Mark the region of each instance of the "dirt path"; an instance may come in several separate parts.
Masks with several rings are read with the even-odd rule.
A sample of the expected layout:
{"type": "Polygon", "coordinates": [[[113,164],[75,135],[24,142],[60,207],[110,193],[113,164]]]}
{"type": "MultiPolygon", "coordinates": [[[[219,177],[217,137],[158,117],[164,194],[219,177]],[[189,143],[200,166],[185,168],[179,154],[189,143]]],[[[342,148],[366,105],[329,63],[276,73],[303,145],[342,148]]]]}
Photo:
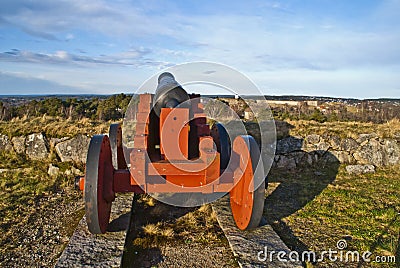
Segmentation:
{"type": "Polygon", "coordinates": [[[218,224],[216,217],[209,205],[198,208],[179,208],[156,202],[152,199],[139,199],[134,204],[132,211],[130,226],[125,245],[125,251],[122,262],[122,267],[238,267],[237,263],[226,239],[218,224]]]}

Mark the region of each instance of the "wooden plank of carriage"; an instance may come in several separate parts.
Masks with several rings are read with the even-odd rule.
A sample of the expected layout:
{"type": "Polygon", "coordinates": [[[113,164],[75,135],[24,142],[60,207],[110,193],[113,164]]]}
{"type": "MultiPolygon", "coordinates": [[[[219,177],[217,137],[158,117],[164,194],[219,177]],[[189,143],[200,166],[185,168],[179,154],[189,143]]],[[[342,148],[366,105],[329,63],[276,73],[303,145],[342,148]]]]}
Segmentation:
{"type": "Polygon", "coordinates": [[[279,252],[285,252],[285,256],[289,256],[290,250],[275,232],[270,225],[264,225],[250,231],[242,231],[237,228],[232,216],[229,203],[229,195],[228,195],[212,203],[212,207],[217,215],[217,219],[227,238],[234,255],[238,262],[240,267],[287,267],[294,268],[303,267],[301,262],[283,261],[279,261],[276,254],[279,252]],[[275,255],[272,255],[272,262],[270,259],[270,254],[273,250],[275,255]]]}
{"type": "Polygon", "coordinates": [[[102,235],[93,235],[88,230],[86,222],[86,217],[84,216],[79,223],[67,246],[63,252],[55,266],[56,267],[85,267],[89,266],[104,267],[120,267],[122,255],[123,254],[126,232],[129,224],[133,195],[131,194],[118,195],[112,205],[112,210],[110,222],[107,233],[102,235]]]}

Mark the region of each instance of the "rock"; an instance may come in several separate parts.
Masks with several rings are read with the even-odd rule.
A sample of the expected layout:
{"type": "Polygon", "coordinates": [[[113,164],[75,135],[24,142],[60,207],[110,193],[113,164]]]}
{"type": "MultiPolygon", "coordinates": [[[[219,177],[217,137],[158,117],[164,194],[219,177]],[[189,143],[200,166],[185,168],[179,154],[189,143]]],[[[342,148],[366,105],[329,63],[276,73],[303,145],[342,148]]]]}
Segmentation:
{"type": "MultiPolygon", "coordinates": [[[[307,163],[307,152],[301,151],[297,152],[294,152],[290,153],[287,157],[294,160],[296,165],[305,165],[303,164],[307,163]]],[[[292,166],[292,164],[289,165],[292,166]]]]}
{"type": "Polygon", "coordinates": [[[341,141],[339,137],[337,136],[331,136],[328,141],[330,145],[333,150],[338,150],[340,146],[341,141]]]}
{"type": "Polygon", "coordinates": [[[340,149],[344,151],[351,152],[355,151],[359,146],[359,145],[354,139],[350,138],[346,138],[342,140],[340,144],[340,149]]]}
{"type": "Polygon", "coordinates": [[[350,165],[346,166],[346,171],[350,174],[359,174],[370,173],[374,173],[375,171],[375,167],[372,165],[350,165]]]}
{"type": "Polygon", "coordinates": [[[25,147],[26,137],[24,136],[20,136],[18,137],[13,137],[12,140],[13,147],[16,152],[20,154],[24,154],[25,152],[25,147]]]}
{"type": "Polygon", "coordinates": [[[342,151],[337,151],[333,150],[329,152],[336,157],[340,163],[347,164],[351,164],[355,163],[355,160],[353,156],[348,152],[342,151]]]}
{"type": "Polygon", "coordinates": [[[78,169],[74,167],[71,167],[71,169],[68,169],[63,173],[68,176],[72,175],[76,176],[81,175],[83,175],[81,171],[78,169]]]}
{"type": "Polygon", "coordinates": [[[12,151],[13,147],[8,137],[8,136],[0,134],[0,151],[12,151]]]}
{"type": "Polygon", "coordinates": [[[59,143],[67,140],[71,138],[68,137],[65,137],[61,138],[51,138],[50,141],[50,146],[51,148],[58,144],[59,143]]]}
{"type": "Polygon", "coordinates": [[[90,139],[89,137],[82,135],[77,135],[77,136],[71,139],[58,143],[55,147],[57,154],[60,158],[62,162],[66,162],[70,161],[86,163],[86,157],[89,145],[90,139]]]}
{"type": "Polygon", "coordinates": [[[311,153],[307,154],[307,162],[310,166],[311,165],[313,164],[313,160],[314,158],[312,153],[310,154],[311,153]]]}
{"type": "Polygon", "coordinates": [[[288,137],[287,137],[277,141],[276,149],[276,153],[279,154],[284,154],[297,151],[301,151],[303,143],[303,139],[300,137],[296,137],[290,136],[288,137]]]}
{"type": "Polygon", "coordinates": [[[48,174],[52,177],[56,177],[59,173],[59,168],[50,164],[48,170],[48,174]]]}
{"type": "Polygon", "coordinates": [[[362,144],[369,141],[371,139],[375,139],[379,136],[375,133],[372,133],[368,134],[359,134],[359,136],[357,140],[356,141],[360,144],[362,144]]]}
{"type": "Polygon", "coordinates": [[[321,136],[316,134],[310,134],[312,135],[308,135],[306,138],[307,143],[312,144],[316,144],[320,142],[321,138],[321,136]]]}
{"type": "Polygon", "coordinates": [[[322,158],[321,160],[325,163],[336,163],[340,162],[336,156],[329,152],[326,152],[323,156],[322,154],[322,158]]]}
{"type": "Polygon", "coordinates": [[[384,145],[384,150],[386,151],[387,155],[387,165],[395,165],[400,163],[400,147],[396,141],[397,140],[385,140],[384,145]]]}
{"type": "Polygon", "coordinates": [[[330,144],[325,142],[321,142],[321,143],[316,144],[316,149],[317,151],[321,151],[325,152],[329,150],[330,146],[330,144]]]}
{"type": "Polygon", "coordinates": [[[382,145],[376,140],[370,140],[369,142],[364,144],[359,147],[357,151],[353,154],[355,159],[356,159],[359,164],[369,164],[377,166],[381,166],[386,165],[385,160],[387,157],[382,145]]]}
{"type": "Polygon", "coordinates": [[[35,133],[27,136],[25,146],[26,144],[26,153],[27,157],[33,160],[41,160],[47,158],[49,154],[48,145],[48,143],[45,137],[42,133],[35,133]]]}
{"type": "Polygon", "coordinates": [[[276,166],[279,168],[293,169],[296,168],[296,163],[295,159],[284,155],[281,155],[279,158],[279,159],[276,166]]]}

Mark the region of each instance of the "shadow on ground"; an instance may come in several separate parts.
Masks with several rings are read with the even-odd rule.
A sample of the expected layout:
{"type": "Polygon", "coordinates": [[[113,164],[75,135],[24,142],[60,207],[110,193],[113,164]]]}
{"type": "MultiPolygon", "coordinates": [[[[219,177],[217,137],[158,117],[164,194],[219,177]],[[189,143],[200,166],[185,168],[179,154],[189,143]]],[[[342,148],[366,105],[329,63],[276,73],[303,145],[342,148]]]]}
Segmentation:
{"type": "Polygon", "coordinates": [[[286,125],[276,131],[282,137],[289,137],[293,142],[297,148],[291,148],[292,152],[280,154],[287,157],[291,157],[294,155],[303,156],[296,160],[296,166],[291,168],[285,166],[273,167],[267,177],[268,185],[267,193],[264,210],[265,224],[271,225],[285,243],[290,249],[299,253],[310,250],[302,241],[296,237],[290,228],[283,219],[299,211],[317,196],[330,184],[335,180],[338,170],[340,164],[338,159],[328,151],[317,150],[309,152],[302,151],[304,140],[294,137],[289,136],[289,130],[292,126],[285,122],[279,122],[286,125]]]}

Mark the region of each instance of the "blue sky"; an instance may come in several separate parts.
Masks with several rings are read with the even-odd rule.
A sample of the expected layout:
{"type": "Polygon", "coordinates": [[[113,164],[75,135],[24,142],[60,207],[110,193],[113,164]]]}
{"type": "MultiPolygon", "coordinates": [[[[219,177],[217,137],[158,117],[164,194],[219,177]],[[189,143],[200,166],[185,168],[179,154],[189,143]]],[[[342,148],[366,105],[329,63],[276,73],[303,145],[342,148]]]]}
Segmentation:
{"type": "Polygon", "coordinates": [[[190,61],[208,61],[221,63],[234,67],[245,74],[256,83],[263,93],[270,95],[311,95],[364,98],[390,97],[400,98],[400,0],[394,0],[335,0],[245,1],[163,1],[159,0],[139,1],[103,1],[99,0],[87,1],[78,0],[54,1],[2,0],[0,11],[0,94],[46,94],[53,93],[70,94],[83,93],[106,94],[135,91],[147,78],[167,67],[190,61]]]}

